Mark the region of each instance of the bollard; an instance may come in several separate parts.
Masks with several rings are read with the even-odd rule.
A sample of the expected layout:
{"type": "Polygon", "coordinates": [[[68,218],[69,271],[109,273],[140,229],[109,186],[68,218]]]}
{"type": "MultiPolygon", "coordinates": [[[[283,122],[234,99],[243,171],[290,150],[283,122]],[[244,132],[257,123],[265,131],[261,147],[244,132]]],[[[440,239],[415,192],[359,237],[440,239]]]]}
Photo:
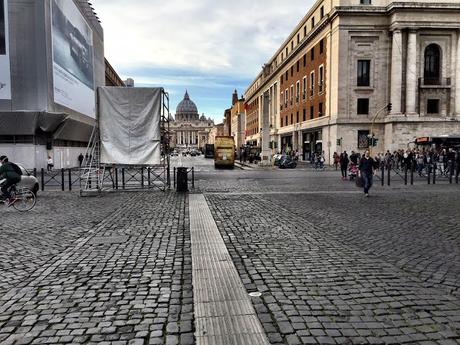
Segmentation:
{"type": "Polygon", "coordinates": [[[194,167],[192,167],[192,189],[194,189],[194,167]]]}
{"type": "Polygon", "coordinates": [[[433,184],[436,184],[436,175],[437,165],[438,164],[434,163],[433,168],[433,184]]]}
{"type": "Polygon", "coordinates": [[[404,169],[404,184],[407,185],[407,179],[408,175],[407,171],[408,173],[407,164],[404,169]]]}
{"type": "Polygon", "coordinates": [[[188,190],[188,179],[187,175],[188,169],[185,167],[180,167],[178,168],[177,169],[177,189],[176,187],[177,192],[187,192],[188,190]]]}
{"type": "Polygon", "coordinates": [[[381,185],[384,186],[385,182],[385,167],[386,166],[382,165],[381,170],[381,185]]]}
{"type": "Polygon", "coordinates": [[[68,183],[69,187],[69,191],[73,190],[72,189],[72,174],[71,176],[72,172],[71,169],[68,169],[68,179],[69,179],[68,183]]]}
{"type": "Polygon", "coordinates": [[[36,177],[37,177],[37,170],[35,167],[33,170],[33,176],[36,177]]]}
{"type": "Polygon", "coordinates": [[[65,189],[65,172],[63,168],[61,168],[61,190],[64,191],[65,189]]]}
{"type": "Polygon", "coordinates": [[[431,164],[427,164],[426,168],[428,181],[428,184],[431,184],[431,164]]]}
{"type": "Polygon", "coordinates": [[[390,186],[390,181],[391,169],[391,165],[388,166],[387,177],[387,185],[390,186]]]}
{"type": "Polygon", "coordinates": [[[148,183],[149,188],[151,185],[151,169],[150,167],[147,169],[148,183]]]}
{"type": "Polygon", "coordinates": [[[122,189],[125,189],[125,170],[126,169],[122,168],[122,189]]]}
{"type": "Polygon", "coordinates": [[[449,183],[452,184],[453,174],[454,167],[453,162],[454,161],[450,161],[449,164],[450,165],[449,168],[449,183]]]}
{"type": "Polygon", "coordinates": [[[170,189],[171,185],[170,170],[169,161],[169,157],[168,160],[167,175],[167,181],[168,189],[170,189]]]}
{"type": "Polygon", "coordinates": [[[176,167],[174,167],[173,170],[173,188],[176,188],[176,167]]]}
{"type": "Polygon", "coordinates": [[[44,191],[44,185],[45,187],[44,178],[44,168],[41,168],[41,187],[42,189],[40,190],[44,191]]]}
{"type": "Polygon", "coordinates": [[[414,163],[412,160],[411,165],[411,171],[410,180],[410,184],[413,185],[414,183],[414,163]]]}
{"type": "Polygon", "coordinates": [[[119,190],[118,189],[118,168],[115,168],[115,189],[119,190]]]}
{"type": "Polygon", "coordinates": [[[145,168],[141,167],[141,188],[144,188],[144,169],[145,168]]]}

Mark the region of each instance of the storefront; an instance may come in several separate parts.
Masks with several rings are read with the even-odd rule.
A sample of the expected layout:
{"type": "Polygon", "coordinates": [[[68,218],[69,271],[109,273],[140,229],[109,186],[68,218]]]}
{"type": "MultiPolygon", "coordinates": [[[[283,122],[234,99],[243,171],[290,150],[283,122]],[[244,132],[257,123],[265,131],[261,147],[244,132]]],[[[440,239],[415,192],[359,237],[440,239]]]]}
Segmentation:
{"type": "Polygon", "coordinates": [[[315,153],[322,153],[322,130],[317,131],[305,132],[304,132],[302,136],[303,136],[303,160],[308,161],[310,161],[315,153]]]}
{"type": "Polygon", "coordinates": [[[287,152],[291,151],[293,147],[292,142],[292,134],[284,136],[281,136],[281,152],[287,152]]]}

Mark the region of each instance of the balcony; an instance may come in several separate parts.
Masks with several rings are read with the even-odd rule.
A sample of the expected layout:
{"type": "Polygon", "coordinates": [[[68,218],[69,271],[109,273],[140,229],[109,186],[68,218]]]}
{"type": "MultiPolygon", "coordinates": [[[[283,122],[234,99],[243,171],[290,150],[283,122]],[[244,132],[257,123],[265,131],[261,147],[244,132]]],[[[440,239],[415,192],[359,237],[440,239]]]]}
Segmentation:
{"type": "Polygon", "coordinates": [[[451,78],[419,78],[418,80],[419,88],[424,89],[449,89],[452,87],[451,84],[451,78]]]}

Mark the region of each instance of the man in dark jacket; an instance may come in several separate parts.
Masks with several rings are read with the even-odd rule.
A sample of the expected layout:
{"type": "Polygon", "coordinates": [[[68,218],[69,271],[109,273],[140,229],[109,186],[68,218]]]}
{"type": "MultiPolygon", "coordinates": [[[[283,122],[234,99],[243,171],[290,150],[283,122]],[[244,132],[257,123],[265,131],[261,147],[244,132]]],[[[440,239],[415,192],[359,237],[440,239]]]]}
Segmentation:
{"type": "Polygon", "coordinates": [[[359,169],[361,173],[363,180],[364,193],[367,198],[369,195],[369,191],[372,185],[374,172],[376,165],[374,160],[370,155],[369,151],[366,151],[364,155],[361,159],[359,165],[359,169]]]}
{"type": "Polygon", "coordinates": [[[1,167],[0,165],[0,180],[6,179],[6,181],[2,184],[1,189],[3,199],[9,200],[11,196],[8,190],[11,186],[21,181],[21,177],[17,170],[18,170],[17,166],[13,163],[9,162],[6,156],[2,155],[0,158],[1,167]]]}
{"type": "Polygon", "coordinates": [[[349,161],[348,155],[346,151],[344,151],[340,156],[340,164],[341,168],[342,178],[344,181],[347,177],[347,172],[349,161]]]}

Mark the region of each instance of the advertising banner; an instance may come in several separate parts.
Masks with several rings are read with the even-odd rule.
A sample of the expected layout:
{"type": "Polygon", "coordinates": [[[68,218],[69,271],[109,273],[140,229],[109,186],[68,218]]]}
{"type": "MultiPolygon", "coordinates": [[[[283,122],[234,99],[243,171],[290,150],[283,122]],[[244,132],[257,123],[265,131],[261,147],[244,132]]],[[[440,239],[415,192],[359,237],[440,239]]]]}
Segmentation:
{"type": "Polygon", "coordinates": [[[95,118],[95,92],[93,67],[93,50],[92,31],[76,6],[73,0],[52,0],[52,26],[53,60],[54,101],[59,104],[91,117],[95,118]]]}
{"type": "Polygon", "coordinates": [[[9,47],[8,16],[8,7],[7,0],[0,0],[0,99],[11,99],[11,87],[10,68],[9,47]]]}
{"type": "Polygon", "coordinates": [[[157,165],[161,163],[161,133],[160,129],[162,88],[156,88],[100,87],[98,90],[99,108],[98,116],[101,142],[101,163],[106,164],[135,165],[157,165]]]}

